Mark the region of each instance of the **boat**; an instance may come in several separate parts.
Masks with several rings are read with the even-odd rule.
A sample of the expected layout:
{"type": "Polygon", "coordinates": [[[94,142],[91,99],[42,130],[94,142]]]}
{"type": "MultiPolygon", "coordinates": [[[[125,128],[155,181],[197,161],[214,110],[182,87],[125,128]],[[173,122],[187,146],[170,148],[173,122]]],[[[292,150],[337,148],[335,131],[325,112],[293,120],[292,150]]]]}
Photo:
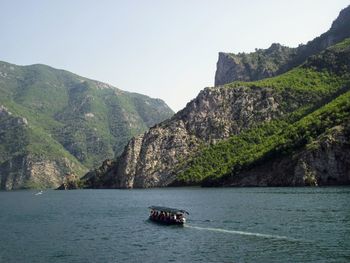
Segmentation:
{"type": "Polygon", "coordinates": [[[166,207],[158,206],[151,206],[149,208],[150,210],[150,214],[149,219],[152,221],[168,225],[183,225],[186,221],[186,220],[185,216],[190,214],[188,212],[184,210],[166,207]]]}
{"type": "Polygon", "coordinates": [[[43,191],[41,189],[39,192],[35,193],[35,195],[39,195],[43,194],[43,191]]]}

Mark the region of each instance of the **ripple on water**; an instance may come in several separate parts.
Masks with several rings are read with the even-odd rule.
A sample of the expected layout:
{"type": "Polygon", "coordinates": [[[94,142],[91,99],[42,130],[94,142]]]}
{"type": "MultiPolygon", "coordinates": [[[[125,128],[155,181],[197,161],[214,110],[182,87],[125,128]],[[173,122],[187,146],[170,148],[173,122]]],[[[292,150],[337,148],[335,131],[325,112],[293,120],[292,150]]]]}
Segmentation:
{"type": "Polygon", "coordinates": [[[5,238],[0,238],[0,262],[29,262],[48,263],[55,262],[232,262],[282,262],[323,262],[347,262],[350,258],[350,241],[349,237],[350,221],[349,210],[350,188],[269,188],[197,189],[193,191],[189,188],[178,188],[174,189],[154,189],[122,191],[118,190],[74,191],[68,193],[56,191],[46,191],[44,198],[35,198],[26,191],[20,191],[13,193],[0,192],[0,236],[5,238]],[[148,207],[155,204],[183,208],[190,211],[188,225],[184,227],[158,225],[148,221],[148,207]]]}

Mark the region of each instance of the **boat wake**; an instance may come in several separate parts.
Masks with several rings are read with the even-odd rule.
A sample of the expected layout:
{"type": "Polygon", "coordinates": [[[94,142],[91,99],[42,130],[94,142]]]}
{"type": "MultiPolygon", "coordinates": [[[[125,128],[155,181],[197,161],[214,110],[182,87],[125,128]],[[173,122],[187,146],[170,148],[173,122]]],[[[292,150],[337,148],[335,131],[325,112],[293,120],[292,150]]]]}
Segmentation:
{"type": "Polygon", "coordinates": [[[296,239],[290,238],[286,236],[273,235],[267,234],[258,233],[241,231],[234,230],[230,230],[218,228],[201,227],[188,225],[184,225],[187,227],[194,229],[200,230],[204,230],[216,232],[232,234],[239,235],[252,236],[264,238],[273,239],[283,240],[292,241],[296,242],[297,241],[301,241],[296,239]]]}

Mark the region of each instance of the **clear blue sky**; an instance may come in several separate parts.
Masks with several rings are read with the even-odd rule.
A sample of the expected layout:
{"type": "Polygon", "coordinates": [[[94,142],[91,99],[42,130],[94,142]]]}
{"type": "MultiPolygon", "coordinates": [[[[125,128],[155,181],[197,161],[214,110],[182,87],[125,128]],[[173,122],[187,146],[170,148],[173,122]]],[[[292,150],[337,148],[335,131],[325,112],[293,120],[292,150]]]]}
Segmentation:
{"type": "Polygon", "coordinates": [[[94,0],[0,0],[0,60],[21,65],[41,63],[68,70],[80,75],[112,84],[121,89],[136,92],[163,99],[175,111],[180,110],[206,86],[213,86],[218,52],[249,52],[257,48],[268,48],[274,41],[289,46],[296,46],[301,43],[305,43],[329,29],[331,23],[337,16],[340,10],[350,4],[344,0],[183,0],[140,0],[94,0]]]}

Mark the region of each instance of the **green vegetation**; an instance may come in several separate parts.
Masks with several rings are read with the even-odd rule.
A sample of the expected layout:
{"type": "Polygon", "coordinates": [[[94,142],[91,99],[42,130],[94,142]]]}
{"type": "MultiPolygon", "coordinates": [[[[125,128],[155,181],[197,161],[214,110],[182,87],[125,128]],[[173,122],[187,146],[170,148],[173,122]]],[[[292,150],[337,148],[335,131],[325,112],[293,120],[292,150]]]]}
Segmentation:
{"type": "Polygon", "coordinates": [[[138,94],[125,92],[103,83],[84,78],[63,70],[58,70],[44,65],[18,66],[4,62],[0,62],[0,104],[13,114],[9,116],[0,114],[0,165],[15,156],[31,154],[39,157],[43,160],[58,160],[67,159],[74,164],[76,174],[80,175],[89,168],[98,167],[103,160],[114,157],[120,153],[127,142],[131,137],[141,133],[156,123],[170,117],[173,113],[163,101],[138,94]],[[20,122],[22,118],[27,121],[27,126],[20,122]]]}
{"type": "Polygon", "coordinates": [[[184,171],[178,175],[178,180],[190,183],[199,183],[205,179],[216,179],[229,174],[234,174],[274,157],[291,154],[314,140],[328,129],[340,124],[345,123],[350,120],[350,91],[334,100],[330,103],[294,123],[290,124],[283,120],[272,121],[255,128],[251,129],[229,139],[204,149],[194,158],[188,164],[184,171]]]}
{"type": "Polygon", "coordinates": [[[350,38],[348,38],[336,44],[329,48],[329,50],[331,50],[337,52],[349,52],[350,46],[350,38]]]}
{"type": "Polygon", "coordinates": [[[197,184],[201,183],[208,184],[218,182],[228,176],[232,176],[244,170],[251,168],[277,156],[290,155],[297,152],[329,129],[340,124],[347,123],[350,119],[350,70],[350,40],[345,41],[308,60],[305,64],[280,76],[254,82],[236,82],[226,85],[227,88],[234,88],[242,86],[247,86],[253,88],[272,88],[284,98],[286,108],[290,106],[290,98],[308,101],[303,108],[296,109],[282,118],[261,124],[219,143],[203,148],[190,159],[180,170],[177,181],[191,184],[197,184]]]}
{"type": "Polygon", "coordinates": [[[337,89],[340,85],[344,84],[344,78],[337,75],[333,74],[328,71],[317,71],[311,68],[298,67],[284,74],[275,77],[252,82],[234,82],[225,86],[228,88],[232,88],[241,86],[250,87],[254,87],[261,88],[270,87],[280,92],[288,90],[292,90],[294,92],[300,92],[304,93],[307,92],[328,94],[337,89]]]}

